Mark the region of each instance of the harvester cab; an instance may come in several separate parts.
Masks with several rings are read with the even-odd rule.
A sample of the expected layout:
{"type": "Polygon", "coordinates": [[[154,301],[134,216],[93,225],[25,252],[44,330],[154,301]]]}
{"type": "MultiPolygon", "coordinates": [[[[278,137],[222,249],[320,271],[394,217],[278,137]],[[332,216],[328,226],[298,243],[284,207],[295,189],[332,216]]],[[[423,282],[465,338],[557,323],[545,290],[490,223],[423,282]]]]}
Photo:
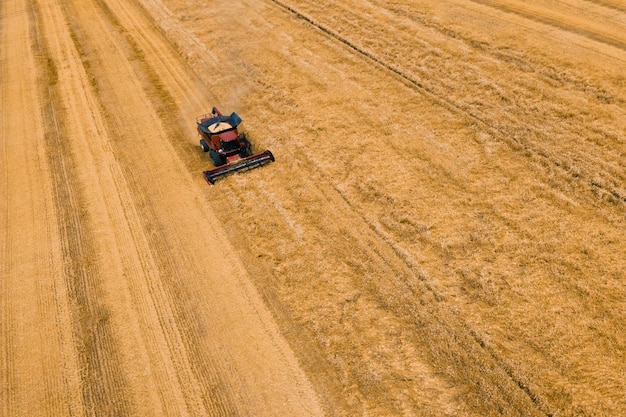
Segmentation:
{"type": "Polygon", "coordinates": [[[204,152],[208,152],[215,169],[203,172],[204,178],[209,184],[213,185],[216,179],[240,170],[254,168],[275,160],[273,154],[268,150],[255,155],[252,154],[251,145],[245,133],[239,133],[237,128],[242,123],[242,119],[234,112],[228,116],[224,115],[214,106],[211,114],[202,116],[197,119],[197,130],[200,137],[200,147],[204,152]]]}

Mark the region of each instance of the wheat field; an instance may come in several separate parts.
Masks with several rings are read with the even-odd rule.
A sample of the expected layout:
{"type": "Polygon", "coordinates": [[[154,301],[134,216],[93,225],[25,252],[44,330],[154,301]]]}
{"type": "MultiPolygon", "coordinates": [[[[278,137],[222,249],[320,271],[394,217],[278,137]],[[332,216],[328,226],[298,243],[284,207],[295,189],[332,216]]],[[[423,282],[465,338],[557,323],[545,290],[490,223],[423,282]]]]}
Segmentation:
{"type": "Polygon", "coordinates": [[[457,0],[441,1],[274,0],[222,2],[187,0],[5,0],[0,6],[1,166],[0,416],[626,416],[626,6],[623,0],[457,0]],[[198,145],[195,120],[216,105],[225,115],[236,110],[256,151],[271,149],[277,162],[206,185],[200,173],[212,165],[198,145]]]}

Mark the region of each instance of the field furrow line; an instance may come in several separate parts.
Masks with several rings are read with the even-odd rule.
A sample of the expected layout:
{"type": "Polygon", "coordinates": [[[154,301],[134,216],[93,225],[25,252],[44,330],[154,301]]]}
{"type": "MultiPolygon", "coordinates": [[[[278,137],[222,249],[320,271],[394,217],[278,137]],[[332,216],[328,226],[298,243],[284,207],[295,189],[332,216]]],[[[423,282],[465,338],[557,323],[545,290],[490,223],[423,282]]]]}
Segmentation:
{"type": "MultiPolygon", "coordinates": [[[[208,410],[210,415],[228,415],[223,405],[228,403],[221,397],[221,388],[216,389],[213,393],[212,402],[201,408],[197,399],[200,395],[197,387],[200,383],[191,370],[191,360],[186,350],[182,349],[184,337],[180,326],[175,319],[177,313],[173,307],[174,300],[171,292],[165,284],[166,279],[161,276],[163,271],[155,257],[163,254],[155,254],[154,247],[157,236],[152,235],[153,228],[146,229],[146,221],[141,220],[145,215],[144,209],[139,209],[136,200],[132,201],[122,201],[123,210],[136,252],[132,257],[128,254],[122,254],[122,261],[127,266],[132,295],[136,308],[141,313],[142,337],[147,347],[162,344],[164,339],[167,346],[167,352],[150,351],[150,360],[159,383],[164,409],[168,409],[175,415],[181,404],[170,404],[165,399],[169,391],[179,391],[183,397],[186,411],[192,415],[201,415],[208,410]],[[160,369],[166,362],[175,371],[173,376],[162,375],[160,369]],[[155,324],[143,317],[155,316],[159,325],[158,329],[152,329],[155,324]],[[148,272],[144,279],[138,279],[142,274],[148,272]],[[137,257],[138,261],[131,258],[137,257]]],[[[129,179],[135,178],[128,171],[118,167],[115,171],[119,182],[123,182],[125,188],[134,193],[140,192],[135,183],[136,178],[129,184],[129,179]]],[[[212,387],[222,387],[218,375],[211,374],[203,381],[212,387]]]]}
{"type": "MultiPolygon", "coordinates": [[[[2,174],[0,190],[0,231],[1,235],[0,244],[0,340],[2,353],[0,357],[0,408],[2,415],[9,416],[13,411],[13,398],[14,388],[13,374],[14,370],[13,349],[13,321],[12,316],[13,310],[11,289],[10,285],[12,269],[11,261],[12,257],[12,248],[11,235],[9,227],[10,217],[10,207],[9,182],[11,177],[9,169],[8,136],[8,106],[2,104],[0,126],[2,130],[2,134],[0,138],[0,167],[2,167],[2,174]]],[[[0,51],[0,103],[6,103],[8,99],[7,92],[7,68],[6,47],[0,51]]],[[[7,7],[7,2],[1,2],[0,7],[0,40],[5,45],[8,41],[5,37],[5,19],[10,16],[7,7]]]]}
{"type": "Polygon", "coordinates": [[[60,312],[49,305],[55,300],[47,291],[51,269],[47,268],[47,255],[51,253],[50,241],[42,231],[46,229],[45,210],[46,201],[42,191],[47,180],[41,161],[41,151],[36,142],[42,141],[41,123],[35,85],[36,66],[31,35],[37,28],[28,7],[21,1],[2,2],[2,11],[12,11],[1,15],[0,38],[5,46],[0,51],[0,96],[3,104],[0,119],[1,133],[0,164],[3,168],[0,205],[2,240],[0,244],[0,293],[2,355],[0,359],[2,371],[0,399],[3,415],[32,414],[36,409],[43,415],[54,415],[63,410],[64,400],[57,401],[54,394],[69,389],[64,383],[58,357],[60,345],[57,338],[64,330],[53,327],[54,319],[60,312]],[[50,344],[41,357],[37,357],[38,348],[50,344]],[[28,384],[31,390],[27,393],[18,389],[28,384]],[[38,375],[34,382],[32,374],[38,375]]]}
{"type": "MultiPolygon", "coordinates": [[[[30,3],[38,27],[46,31],[38,33],[35,42],[39,47],[43,72],[41,76],[41,88],[42,102],[46,103],[43,118],[49,121],[45,126],[45,144],[49,167],[53,180],[54,207],[59,219],[59,231],[63,256],[63,271],[68,298],[79,365],[84,406],[87,413],[124,415],[130,412],[130,406],[124,394],[123,372],[118,368],[119,364],[106,308],[100,300],[101,296],[98,280],[98,273],[95,269],[96,253],[88,220],[78,175],[72,159],[72,149],[65,138],[69,136],[65,129],[65,120],[68,116],[60,105],[63,101],[58,90],[60,83],[66,81],[59,78],[58,67],[59,57],[53,55],[52,48],[47,42],[54,39],[58,45],[67,42],[65,31],[68,23],[56,7],[40,8],[41,3],[34,1],[30,3]]],[[[73,58],[74,51],[70,50],[63,50],[73,58]]]]}
{"type": "MultiPolygon", "coordinates": [[[[168,245],[172,238],[161,231],[164,227],[156,211],[148,208],[150,204],[149,199],[140,197],[147,192],[142,186],[142,175],[130,169],[122,169],[121,173],[127,185],[135,197],[136,204],[142,208],[139,215],[139,229],[135,231],[135,242],[145,239],[145,245],[139,245],[146,250],[144,258],[149,258],[149,266],[156,270],[155,277],[146,284],[155,306],[161,328],[164,332],[171,358],[175,365],[180,386],[182,387],[189,412],[193,415],[202,415],[207,412],[213,416],[235,416],[241,414],[231,394],[233,388],[228,381],[222,378],[223,371],[220,365],[214,362],[197,344],[202,330],[193,324],[195,315],[193,308],[185,300],[186,296],[184,288],[176,283],[188,281],[189,277],[179,272],[185,270],[184,265],[171,260],[167,255],[173,251],[174,247],[168,245]]],[[[128,207],[128,214],[137,209],[128,207]]]]}
{"type": "MultiPolygon", "coordinates": [[[[223,373],[217,364],[209,361],[205,354],[197,348],[197,330],[188,324],[193,323],[194,312],[183,307],[187,304],[181,294],[182,288],[175,284],[190,279],[180,275],[179,271],[185,270],[185,260],[177,261],[167,254],[178,252],[170,238],[161,231],[168,227],[161,223],[160,216],[152,209],[149,195],[152,191],[144,186],[144,174],[136,170],[142,166],[141,161],[127,154],[128,152],[113,142],[112,146],[119,162],[122,176],[134,200],[134,205],[142,208],[137,216],[140,226],[140,234],[135,235],[135,241],[139,242],[143,233],[147,242],[145,248],[149,254],[157,273],[154,281],[149,283],[150,293],[154,300],[172,357],[175,361],[181,384],[184,390],[189,409],[194,414],[202,414],[197,402],[201,400],[205,409],[216,415],[236,415],[235,402],[230,396],[231,386],[219,376],[223,373]],[[186,347],[181,351],[180,346],[186,347]]],[[[120,21],[117,16],[125,10],[125,5],[119,4],[113,9],[106,1],[98,0],[94,4],[102,11],[102,15],[128,44],[128,61],[137,63],[143,73],[138,75],[138,79],[149,80],[141,86],[147,91],[147,97],[166,98],[154,102],[156,112],[155,117],[160,117],[166,120],[175,120],[177,111],[172,99],[164,88],[160,80],[148,63],[139,43],[120,21]]],[[[116,137],[124,136],[119,127],[108,123],[111,117],[105,117],[106,129],[116,137]]],[[[101,99],[102,112],[106,115],[115,115],[116,109],[110,107],[110,102],[101,99]]],[[[159,127],[167,124],[158,123],[159,127]]],[[[93,78],[98,76],[92,73],[93,78]]]]}
{"type": "MultiPolygon", "coordinates": [[[[145,179],[143,173],[137,173],[133,166],[142,167],[141,163],[132,162],[125,165],[124,152],[114,143],[124,135],[115,121],[119,115],[110,106],[110,102],[103,98],[101,87],[107,83],[104,78],[98,80],[93,87],[100,93],[97,97],[99,111],[103,117],[104,129],[113,139],[109,144],[117,161],[112,168],[116,176],[121,174],[121,178],[116,180],[119,190],[129,189],[122,194],[133,197],[133,202],[121,203],[134,244],[138,249],[135,256],[139,257],[140,265],[136,265],[130,257],[124,256],[125,263],[129,269],[128,273],[133,297],[137,302],[137,308],[149,314],[157,314],[160,326],[153,330],[154,323],[146,323],[141,336],[146,341],[164,337],[168,345],[169,355],[160,360],[158,351],[148,350],[155,367],[159,368],[164,360],[172,363],[176,372],[176,379],[167,378],[159,371],[155,372],[164,386],[171,386],[162,392],[162,406],[167,409],[173,406],[180,408],[180,404],[170,404],[164,399],[174,391],[181,390],[185,397],[187,411],[193,415],[203,415],[207,409],[214,409],[212,415],[228,415],[232,413],[219,408],[230,402],[223,400],[209,403],[205,409],[198,403],[202,397],[196,374],[196,367],[192,366],[186,350],[180,348],[184,343],[183,327],[176,320],[176,301],[172,298],[172,287],[164,284],[176,274],[166,274],[160,266],[163,255],[172,252],[172,248],[168,247],[155,253],[154,248],[160,240],[167,243],[168,239],[154,232],[161,228],[145,222],[147,208],[151,204],[148,198],[141,198],[145,190],[136,185],[145,179]],[[150,305],[146,305],[145,295],[149,295],[150,305]]],[[[66,7],[66,13],[70,13],[72,20],[80,25],[72,30],[72,38],[76,46],[92,64],[84,67],[90,80],[98,79],[94,69],[100,58],[92,52],[87,29],[84,22],[85,14],[79,11],[78,6],[68,3],[66,7]]],[[[111,21],[113,13],[104,2],[94,2],[94,8],[105,21],[111,21]]],[[[116,43],[120,40],[114,38],[121,33],[111,32],[111,42],[116,43]]],[[[209,382],[205,386],[218,387],[224,385],[218,382],[209,382]]],[[[214,389],[214,399],[220,389],[214,389]]],[[[113,27],[121,28],[114,20],[113,27]]],[[[122,38],[127,35],[122,31],[122,38]]]]}
{"type": "MultiPolygon", "coordinates": [[[[176,242],[164,232],[168,227],[161,218],[162,214],[152,207],[154,187],[145,186],[145,173],[139,170],[143,164],[132,148],[127,148],[114,140],[111,145],[118,161],[118,168],[133,200],[131,205],[126,204],[125,214],[133,218],[128,224],[136,223],[138,227],[131,227],[134,241],[147,255],[141,255],[146,268],[156,272],[146,283],[178,373],[179,383],[183,390],[189,411],[194,415],[201,415],[209,411],[211,415],[237,415],[246,401],[242,396],[236,402],[231,396],[234,389],[228,380],[221,377],[226,371],[218,364],[213,362],[198,345],[200,329],[193,325],[195,313],[184,297],[185,287],[178,284],[190,281],[190,276],[180,275],[188,263],[184,256],[173,257],[169,255],[178,252],[176,242]]],[[[167,136],[174,141],[182,136],[176,129],[176,106],[161,80],[151,65],[148,57],[153,57],[167,68],[167,63],[163,62],[158,50],[144,50],[150,43],[139,42],[135,39],[141,29],[132,27],[121,18],[132,20],[136,10],[128,11],[126,3],[113,5],[102,0],[93,3],[101,11],[101,15],[116,30],[117,34],[127,45],[125,59],[136,64],[132,76],[142,80],[142,87],[155,111],[150,116],[172,122],[164,128],[175,137],[167,136]]],[[[121,138],[126,132],[111,121],[121,117],[114,101],[99,95],[99,101],[107,131],[115,138],[121,138]]],[[[92,79],[99,79],[98,83],[103,86],[108,82],[93,71],[97,67],[91,66],[87,69],[92,79]]],[[[80,43],[88,43],[89,39],[77,34],[73,38],[80,43]]],[[[75,5],[72,14],[80,21],[83,17],[75,5]]],[[[158,132],[163,126],[159,123],[153,129],[158,132]]],[[[87,55],[96,62],[101,58],[87,55]]],[[[182,144],[178,139],[178,148],[182,144]]],[[[84,25],[83,32],[88,32],[84,25]]]]}
{"type": "MultiPolygon", "coordinates": [[[[472,364],[482,363],[483,369],[467,379],[478,385],[474,387],[484,395],[497,391],[502,397],[491,399],[497,402],[515,404],[514,409],[529,411],[533,409],[543,415],[550,415],[550,405],[540,393],[536,392],[524,381],[528,379],[511,368],[501,356],[497,354],[470,325],[447,305],[446,298],[431,282],[427,272],[423,271],[419,263],[403,245],[391,237],[373,215],[368,215],[333,179],[328,179],[308,186],[317,188],[319,194],[326,196],[336,210],[342,211],[345,222],[354,226],[347,230],[352,242],[359,242],[351,251],[362,253],[362,258],[371,260],[378,259],[379,263],[395,269],[388,278],[391,282],[374,285],[376,289],[372,295],[379,300],[381,307],[391,308],[396,316],[414,324],[414,332],[419,335],[421,344],[430,352],[432,363],[441,370],[459,364],[458,375],[468,371],[472,364]],[[415,303],[404,303],[408,292],[413,300],[420,300],[419,305],[429,305],[428,311],[420,309],[415,303]],[[523,405],[524,401],[513,391],[520,390],[534,406],[523,405]],[[373,248],[366,237],[368,233],[373,235],[377,250],[373,248]],[[510,383],[517,388],[512,389],[510,383]]],[[[301,163],[305,161],[309,172],[322,171],[311,158],[307,157],[305,152],[301,150],[301,163]]]]}
{"type": "MultiPolygon", "coordinates": [[[[195,308],[185,295],[188,285],[177,284],[187,282],[192,286],[197,285],[207,279],[212,281],[223,273],[222,261],[210,261],[193,249],[176,233],[171,225],[175,219],[163,217],[154,204],[148,205],[154,194],[153,185],[141,180],[140,174],[132,168],[140,165],[136,155],[127,151],[119,151],[120,159],[126,161],[123,165],[129,186],[136,187],[138,198],[146,198],[142,220],[145,229],[150,230],[150,250],[157,262],[164,288],[172,299],[173,313],[183,338],[181,342],[194,366],[193,371],[200,385],[206,407],[217,407],[217,412],[246,414],[254,402],[259,402],[258,392],[241,392],[241,387],[251,382],[245,377],[231,371],[229,379],[222,376],[242,364],[225,353],[219,364],[208,357],[200,342],[203,329],[194,324],[195,308]],[[186,253],[175,256],[166,256],[185,247],[189,248],[186,253]],[[212,262],[220,268],[212,274],[212,262]]],[[[205,99],[212,94],[188,65],[180,56],[170,51],[179,51],[178,45],[154,29],[170,22],[155,22],[153,13],[159,14],[160,4],[143,2],[139,8],[117,1],[108,1],[112,22],[119,27],[130,47],[127,51],[130,59],[137,63],[136,72],[138,77],[146,81],[143,85],[146,96],[159,119],[165,135],[159,139],[168,141],[172,152],[178,156],[176,167],[186,167],[191,172],[199,173],[206,164],[198,160],[199,148],[190,146],[188,136],[195,133],[186,125],[182,125],[183,116],[182,112],[192,106],[206,111],[205,99]]],[[[272,338],[268,341],[283,358],[282,363],[291,367],[291,359],[276,336],[272,336],[273,328],[264,318],[265,312],[258,303],[255,292],[240,269],[237,258],[228,245],[224,245],[225,258],[234,261],[227,274],[233,278],[227,282],[226,291],[233,287],[243,290],[236,297],[236,301],[246,303],[244,310],[253,314],[253,324],[261,320],[262,330],[272,338]]],[[[203,214],[201,222],[208,224],[200,228],[205,233],[198,235],[198,243],[215,233],[215,241],[206,242],[203,250],[221,241],[223,235],[219,226],[211,220],[212,213],[205,218],[203,214]]],[[[223,326],[223,320],[215,316],[208,321],[216,327],[223,326]]],[[[185,229],[195,227],[183,219],[175,220],[185,229]]],[[[207,190],[199,175],[193,175],[203,190],[207,190]]],[[[302,384],[300,394],[306,395],[306,385],[302,384]]],[[[317,412],[314,405],[307,413],[313,414],[317,412]]],[[[309,404],[308,400],[301,405],[309,408],[313,403],[309,404]]],[[[255,413],[266,413],[262,408],[255,413]]],[[[205,301],[211,303],[212,296],[205,301]]],[[[192,174],[182,174],[186,178],[192,174]]],[[[163,200],[168,202],[165,194],[163,200]]]]}

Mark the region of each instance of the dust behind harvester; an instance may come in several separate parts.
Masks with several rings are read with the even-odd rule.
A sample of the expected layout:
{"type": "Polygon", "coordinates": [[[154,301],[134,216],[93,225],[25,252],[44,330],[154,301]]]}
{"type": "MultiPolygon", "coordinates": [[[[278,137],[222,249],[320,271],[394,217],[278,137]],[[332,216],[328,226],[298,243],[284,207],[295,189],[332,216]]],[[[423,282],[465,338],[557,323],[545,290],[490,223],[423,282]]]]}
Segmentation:
{"type": "Polygon", "coordinates": [[[255,168],[274,161],[274,156],[269,150],[253,155],[250,143],[245,133],[239,133],[237,129],[242,120],[234,111],[230,116],[225,116],[214,106],[211,114],[200,117],[197,121],[197,128],[200,138],[200,146],[204,152],[208,152],[212,163],[217,168],[203,172],[204,179],[211,185],[219,178],[240,170],[255,168]]]}

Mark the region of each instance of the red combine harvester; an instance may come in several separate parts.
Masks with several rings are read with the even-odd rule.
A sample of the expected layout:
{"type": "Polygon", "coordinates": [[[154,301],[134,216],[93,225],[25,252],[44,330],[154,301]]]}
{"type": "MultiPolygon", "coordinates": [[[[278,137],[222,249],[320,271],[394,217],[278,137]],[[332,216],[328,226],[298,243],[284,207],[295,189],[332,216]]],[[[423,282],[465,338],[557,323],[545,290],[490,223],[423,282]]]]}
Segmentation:
{"type": "Polygon", "coordinates": [[[215,169],[204,171],[203,175],[206,181],[212,185],[218,178],[240,170],[258,167],[275,160],[273,154],[268,150],[258,154],[252,155],[251,146],[245,134],[238,132],[237,127],[243,120],[234,112],[229,116],[225,116],[214,106],[211,114],[199,117],[197,121],[197,128],[200,138],[200,146],[204,152],[208,152],[215,169]]]}

